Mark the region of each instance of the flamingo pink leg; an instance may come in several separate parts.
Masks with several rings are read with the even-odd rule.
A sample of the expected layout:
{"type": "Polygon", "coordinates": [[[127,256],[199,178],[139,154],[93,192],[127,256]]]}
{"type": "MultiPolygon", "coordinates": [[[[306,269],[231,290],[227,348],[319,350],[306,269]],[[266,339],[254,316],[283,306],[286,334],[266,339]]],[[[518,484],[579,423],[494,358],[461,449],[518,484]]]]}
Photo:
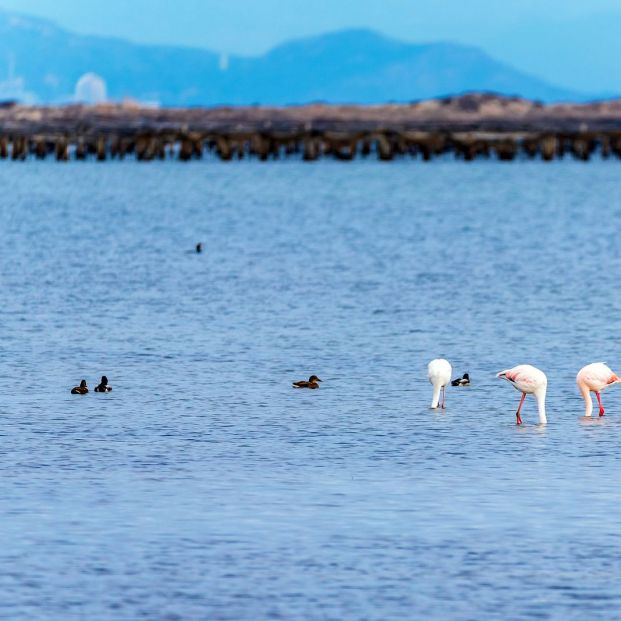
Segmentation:
{"type": "Polygon", "coordinates": [[[516,413],[516,421],[517,426],[522,424],[522,420],[520,414],[521,409],[523,405],[525,399],[526,393],[522,393],[521,399],[520,402],[518,409],[516,413]]]}
{"type": "Polygon", "coordinates": [[[599,415],[600,417],[604,416],[605,411],[601,401],[601,397],[599,392],[595,392],[599,406],[599,415]]]}

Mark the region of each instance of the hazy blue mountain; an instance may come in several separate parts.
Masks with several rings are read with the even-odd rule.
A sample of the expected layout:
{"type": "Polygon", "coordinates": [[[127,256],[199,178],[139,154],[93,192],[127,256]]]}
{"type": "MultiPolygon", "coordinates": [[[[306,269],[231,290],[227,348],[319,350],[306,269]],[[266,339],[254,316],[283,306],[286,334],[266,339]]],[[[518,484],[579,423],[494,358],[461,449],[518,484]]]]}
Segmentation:
{"type": "Polygon", "coordinates": [[[90,71],[104,78],[109,99],[133,98],[167,105],[260,104],[294,104],[313,101],[368,103],[407,101],[475,90],[492,91],[548,101],[586,99],[586,95],[559,88],[500,63],[479,49],[450,43],[408,44],[365,30],[350,30],[288,42],[259,57],[225,57],[211,51],[179,47],[135,44],[124,40],[80,35],[68,32],[47,21],[0,12],[0,99],[15,98],[26,101],[55,102],[72,101],[78,79],[90,71]]]}

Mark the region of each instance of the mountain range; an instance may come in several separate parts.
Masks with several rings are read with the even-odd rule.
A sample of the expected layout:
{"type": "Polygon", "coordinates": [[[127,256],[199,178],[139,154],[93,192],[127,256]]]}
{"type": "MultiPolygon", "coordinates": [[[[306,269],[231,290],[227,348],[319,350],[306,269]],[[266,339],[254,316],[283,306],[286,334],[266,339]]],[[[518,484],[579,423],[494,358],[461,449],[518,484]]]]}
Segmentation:
{"type": "Polygon", "coordinates": [[[83,77],[77,98],[102,98],[104,85],[107,98],[114,100],[129,98],[166,106],[230,105],[282,105],[314,102],[375,104],[393,101],[405,102],[471,91],[487,91],[541,100],[546,102],[591,99],[590,95],[557,87],[496,60],[479,48],[443,42],[420,44],[404,43],[368,30],[346,30],[284,43],[257,57],[230,56],[203,49],[139,44],[120,39],[81,35],[67,31],[48,21],[0,11],[0,99],[16,99],[26,103],[62,103],[76,100],[76,84],[83,77]]]}

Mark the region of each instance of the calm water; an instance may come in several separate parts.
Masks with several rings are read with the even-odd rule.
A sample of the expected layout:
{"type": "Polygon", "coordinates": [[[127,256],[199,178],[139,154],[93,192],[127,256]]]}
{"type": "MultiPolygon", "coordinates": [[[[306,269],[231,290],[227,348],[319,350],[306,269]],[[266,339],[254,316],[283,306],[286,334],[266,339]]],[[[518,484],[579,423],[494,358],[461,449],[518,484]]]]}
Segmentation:
{"type": "Polygon", "coordinates": [[[0,619],[353,620],[612,619],[621,606],[621,389],[605,392],[606,418],[585,423],[574,377],[581,365],[602,359],[619,370],[621,243],[620,163],[616,162],[564,163],[295,163],[183,164],[1,163],[2,233],[0,248],[0,460],[1,478],[0,619]],[[493,376],[497,371],[526,361],[548,372],[548,427],[538,427],[533,397],[526,401],[523,428],[514,426],[519,393],[493,376]],[[447,411],[431,411],[425,364],[436,356],[447,356],[457,375],[469,370],[474,385],[447,391],[447,411]],[[115,389],[110,395],[71,396],[68,389],[85,377],[92,388],[104,372],[115,389]],[[325,381],[319,391],[293,391],[289,383],[315,372],[325,381]],[[202,256],[191,252],[199,239],[206,249],[202,256]]]}

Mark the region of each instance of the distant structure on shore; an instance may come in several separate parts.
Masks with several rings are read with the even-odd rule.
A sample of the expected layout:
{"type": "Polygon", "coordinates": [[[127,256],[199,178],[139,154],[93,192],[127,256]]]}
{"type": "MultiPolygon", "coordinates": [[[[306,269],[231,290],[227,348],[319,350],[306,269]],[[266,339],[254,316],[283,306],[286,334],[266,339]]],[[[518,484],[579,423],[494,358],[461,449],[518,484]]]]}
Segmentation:
{"type": "MultiPolygon", "coordinates": [[[[451,154],[458,159],[493,158],[506,161],[523,158],[550,160],[567,156],[586,161],[595,155],[621,157],[621,99],[584,104],[561,104],[547,105],[534,101],[485,93],[473,93],[464,95],[404,104],[373,106],[346,106],[314,105],[277,108],[248,107],[204,108],[161,108],[107,103],[92,106],[34,107],[16,105],[0,109],[0,158],[24,160],[31,156],[42,159],[53,153],[58,161],[131,157],[140,161],[159,159],[194,160],[209,156],[225,161],[250,157],[264,161],[293,156],[308,161],[329,158],[345,161],[369,156],[388,161],[398,158],[416,158],[424,161],[451,154]]],[[[92,77],[85,84],[95,85],[93,96],[102,95],[101,85],[92,77]]]]}
{"type": "Polygon", "coordinates": [[[90,72],[81,76],[76,84],[75,91],[75,101],[87,104],[96,104],[105,102],[107,99],[107,89],[105,80],[100,76],[94,73],[90,72]]]}

